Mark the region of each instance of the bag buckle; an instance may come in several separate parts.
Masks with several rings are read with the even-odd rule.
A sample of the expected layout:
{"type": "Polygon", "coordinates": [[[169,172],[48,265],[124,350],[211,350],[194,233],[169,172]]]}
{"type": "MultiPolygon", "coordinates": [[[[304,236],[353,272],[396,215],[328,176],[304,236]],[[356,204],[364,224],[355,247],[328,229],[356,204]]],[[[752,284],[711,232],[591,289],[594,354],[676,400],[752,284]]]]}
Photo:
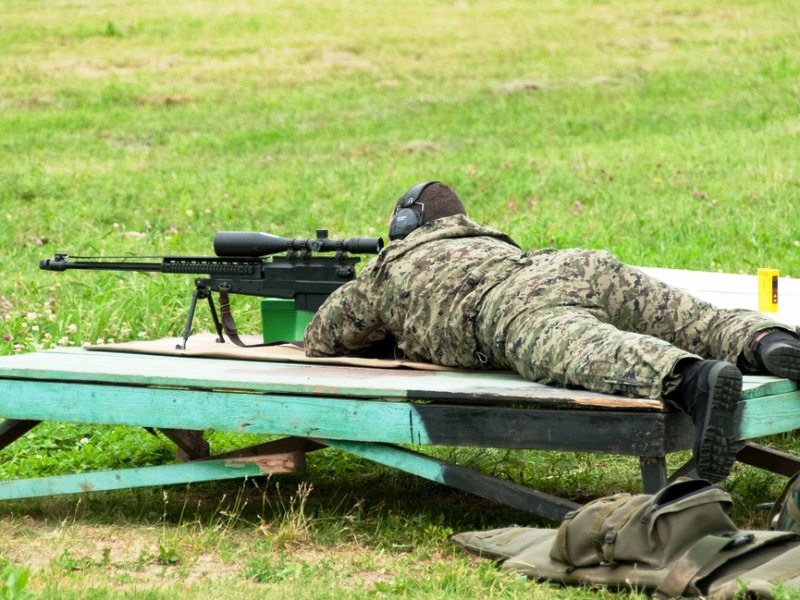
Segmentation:
{"type": "Polygon", "coordinates": [[[721,549],[723,550],[732,550],[737,549],[746,545],[754,541],[755,537],[753,533],[745,533],[736,535],[731,534],[732,536],[730,542],[721,549]]]}

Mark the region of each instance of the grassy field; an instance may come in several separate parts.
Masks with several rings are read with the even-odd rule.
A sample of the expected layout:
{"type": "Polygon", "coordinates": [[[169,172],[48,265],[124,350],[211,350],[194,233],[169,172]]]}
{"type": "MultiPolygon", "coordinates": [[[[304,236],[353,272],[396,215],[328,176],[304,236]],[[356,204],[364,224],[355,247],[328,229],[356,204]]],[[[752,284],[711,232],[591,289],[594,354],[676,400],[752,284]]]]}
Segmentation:
{"type": "MultiPolygon", "coordinates": [[[[800,41],[796,29],[796,1],[629,1],[557,0],[259,1],[138,2],[2,0],[0,44],[0,355],[90,342],[175,336],[182,327],[191,290],[191,280],[172,276],[42,273],[37,262],[59,250],[77,254],[209,254],[217,230],[258,230],[298,238],[328,227],[332,236],[385,235],[388,213],[397,197],[418,180],[443,179],[461,194],[473,218],[508,231],[523,247],[604,247],[631,264],[753,274],[758,266],[778,267],[783,275],[800,276],[800,236],[794,216],[800,199],[800,41]]],[[[310,458],[307,474],[267,481],[114,493],[11,503],[0,506],[0,596],[87,597],[243,598],[270,594],[276,597],[608,597],[604,590],[564,590],[519,579],[455,550],[446,539],[449,531],[536,521],[328,451],[310,458]]],[[[148,435],[112,428],[43,425],[0,455],[0,479],[172,461],[168,443],[148,435]]],[[[579,500],[638,487],[635,462],[616,457],[442,450],[495,473],[579,500]]],[[[782,480],[739,466],[726,484],[737,500],[737,520],[743,525],[764,525],[755,504],[775,497],[782,480]]],[[[255,301],[237,298],[234,308],[243,331],[259,327],[255,301]]],[[[769,442],[797,453],[800,446],[789,436],[769,442]]],[[[234,441],[215,433],[211,443],[221,449],[234,441]]]]}

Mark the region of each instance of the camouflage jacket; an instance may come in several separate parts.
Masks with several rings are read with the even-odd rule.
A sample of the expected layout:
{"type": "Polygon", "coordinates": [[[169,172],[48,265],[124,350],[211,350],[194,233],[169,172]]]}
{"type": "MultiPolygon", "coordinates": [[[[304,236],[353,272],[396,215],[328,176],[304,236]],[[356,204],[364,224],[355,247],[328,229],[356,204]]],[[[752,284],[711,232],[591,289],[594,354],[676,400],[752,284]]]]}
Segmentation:
{"type": "Polygon", "coordinates": [[[514,272],[521,250],[510,237],[489,227],[478,224],[461,215],[436,220],[414,231],[402,240],[393,242],[365,266],[357,278],[335,291],[319,310],[305,332],[305,349],[308,356],[358,355],[367,353],[377,345],[392,338],[408,359],[461,368],[479,368],[482,364],[478,357],[474,328],[474,321],[484,294],[514,272]]]}

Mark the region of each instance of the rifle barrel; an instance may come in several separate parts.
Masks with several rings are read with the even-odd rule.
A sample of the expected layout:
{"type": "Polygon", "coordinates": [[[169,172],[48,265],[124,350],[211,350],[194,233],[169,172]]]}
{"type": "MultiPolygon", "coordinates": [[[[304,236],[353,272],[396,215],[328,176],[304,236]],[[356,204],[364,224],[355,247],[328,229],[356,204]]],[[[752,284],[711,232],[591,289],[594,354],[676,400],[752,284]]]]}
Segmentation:
{"type": "Polygon", "coordinates": [[[40,260],[39,265],[40,269],[50,271],[64,271],[69,269],[86,270],[104,270],[127,271],[156,272],[162,271],[162,263],[150,262],[144,262],[108,261],[100,259],[96,259],[84,261],[74,261],[68,260],[66,255],[57,255],[53,259],[48,259],[40,260]]]}
{"type": "Polygon", "coordinates": [[[82,270],[98,270],[140,272],[153,272],[220,275],[253,275],[264,262],[260,258],[180,257],[166,256],[161,258],[161,262],[143,262],[136,260],[127,260],[111,261],[108,257],[84,258],[87,260],[68,260],[68,255],[62,254],[56,254],[54,258],[41,260],[39,264],[40,269],[49,271],[82,270]]]}

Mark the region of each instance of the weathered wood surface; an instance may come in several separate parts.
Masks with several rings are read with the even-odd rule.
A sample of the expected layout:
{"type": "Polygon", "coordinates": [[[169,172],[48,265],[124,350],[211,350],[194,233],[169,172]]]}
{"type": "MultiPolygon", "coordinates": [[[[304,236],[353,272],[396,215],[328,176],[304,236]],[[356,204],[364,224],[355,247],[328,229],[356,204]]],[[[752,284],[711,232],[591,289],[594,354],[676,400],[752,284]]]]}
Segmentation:
{"type": "Polygon", "coordinates": [[[41,421],[31,420],[21,420],[7,419],[0,422],[0,449],[9,445],[35,427],[41,421]]]}
{"type": "MultiPolygon", "coordinates": [[[[162,429],[212,429],[320,437],[323,430],[332,439],[360,439],[366,433],[377,437],[371,422],[386,423],[377,442],[432,443],[432,436],[449,440],[435,443],[471,443],[482,446],[496,443],[504,436],[521,447],[550,446],[552,438],[580,432],[582,449],[599,444],[603,436],[645,440],[665,434],[663,428],[647,421],[648,431],[631,422],[615,426],[615,411],[678,416],[659,401],[629,399],[538,385],[511,374],[404,371],[366,368],[319,366],[97,352],[69,349],[0,358],[0,417],[22,421],[58,421],[137,425],[162,429]],[[564,409],[551,414],[501,409],[498,405],[564,409]],[[584,432],[582,410],[605,409],[592,417],[593,427],[584,432]],[[410,399],[426,402],[398,402],[410,399]]],[[[768,377],[746,377],[745,386],[746,402],[742,436],[747,439],[800,428],[800,393],[796,382],[768,377]]],[[[635,445],[620,441],[622,454],[634,450],[635,445]]],[[[187,448],[200,457],[204,450],[187,448]]]]}
{"type": "Polygon", "coordinates": [[[800,471],[800,458],[784,452],[751,442],[748,442],[742,450],[737,455],[737,460],[750,465],[789,477],[800,471]]]}
{"type": "Polygon", "coordinates": [[[306,453],[318,450],[326,446],[307,438],[289,437],[270,441],[222,453],[216,454],[205,459],[197,459],[200,460],[206,460],[228,458],[246,458],[270,454],[301,453],[304,457],[306,453]]]}
{"type": "Polygon", "coordinates": [[[657,455],[687,446],[688,417],[678,412],[621,412],[605,410],[564,409],[395,402],[296,395],[197,390],[189,388],[144,387],[73,382],[49,382],[30,380],[0,380],[0,417],[12,419],[139,426],[166,429],[207,430],[391,443],[451,445],[505,448],[524,448],[657,455]],[[36,398],[35,402],[20,402],[19,398],[36,398]]]}
{"type": "Polygon", "coordinates": [[[191,357],[172,357],[131,353],[87,351],[82,349],[59,349],[0,358],[0,378],[53,381],[94,382],[105,384],[119,383],[128,386],[190,387],[208,390],[244,390],[255,392],[355,398],[376,398],[392,400],[436,400],[442,402],[470,402],[482,404],[517,404],[584,405],[631,410],[663,410],[663,403],[655,400],[630,399],[580,390],[571,390],[531,383],[512,373],[449,371],[425,371],[405,369],[387,369],[292,363],[282,363],[191,357]]]}
{"type": "MultiPolygon", "coordinates": [[[[25,379],[54,382],[91,382],[132,386],[177,387],[210,390],[245,390],[249,392],[309,395],[321,397],[373,398],[391,400],[421,400],[459,403],[533,405],[572,407],[581,406],[623,410],[665,411],[662,401],[630,398],[536,384],[511,373],[456,371],[425,371],[250,361],[191,357],[171,357],[131,353],[86,351],[82,349],[57,349],[47,351],[0,358],[0,379],[25,379]]],[[[769,394],[792,393],[798,388],[793,382],[772,378],[746,377],[745,388],[760,396],[762,386],[769,386],[769,394]]]]}
{"type": "Polygon", "coordinates": [[[179,460],[186,461],[208,457],[210,453],[210,447],[207,441],[203,439],[203,430],[197,430],[173,429],[163,428],[159,428],[160,431],[177,446],[177,456],[179,460]]]}
{"type": "Polygon", "coordinates": [[[0,498],[4,500],[99,491],[103,491],[180,483],[194,483],[226,479],[262,476],[270,474],[295,473],[303,469],[303,455],[287,454],[236,459],[214,460],[192,463],[137,468],[30,479],[0,482],[0,498]]]}
{"type": "Polygon", "coordinates": [[[752,396],[746,399],[744,409],[741,428],[742,439],[750,439],[800,429],[800,394],[797,390],[797,382],[785,382],[795,387],[793,391],[783,393],[760,396],[752,396]]]}
{"type": "Polygon", "coordinates": [[[483,474],[470,469],[448,463],[407,449],[390,446],[360,442],[325,440],[326,445],[442,484],[471,493],[490,500],[525,511],[535,513],[555,521],[561,521],[568,512],[579,508],[578,504],[558,497],[531,489],[499,478],[483,474]]]}

